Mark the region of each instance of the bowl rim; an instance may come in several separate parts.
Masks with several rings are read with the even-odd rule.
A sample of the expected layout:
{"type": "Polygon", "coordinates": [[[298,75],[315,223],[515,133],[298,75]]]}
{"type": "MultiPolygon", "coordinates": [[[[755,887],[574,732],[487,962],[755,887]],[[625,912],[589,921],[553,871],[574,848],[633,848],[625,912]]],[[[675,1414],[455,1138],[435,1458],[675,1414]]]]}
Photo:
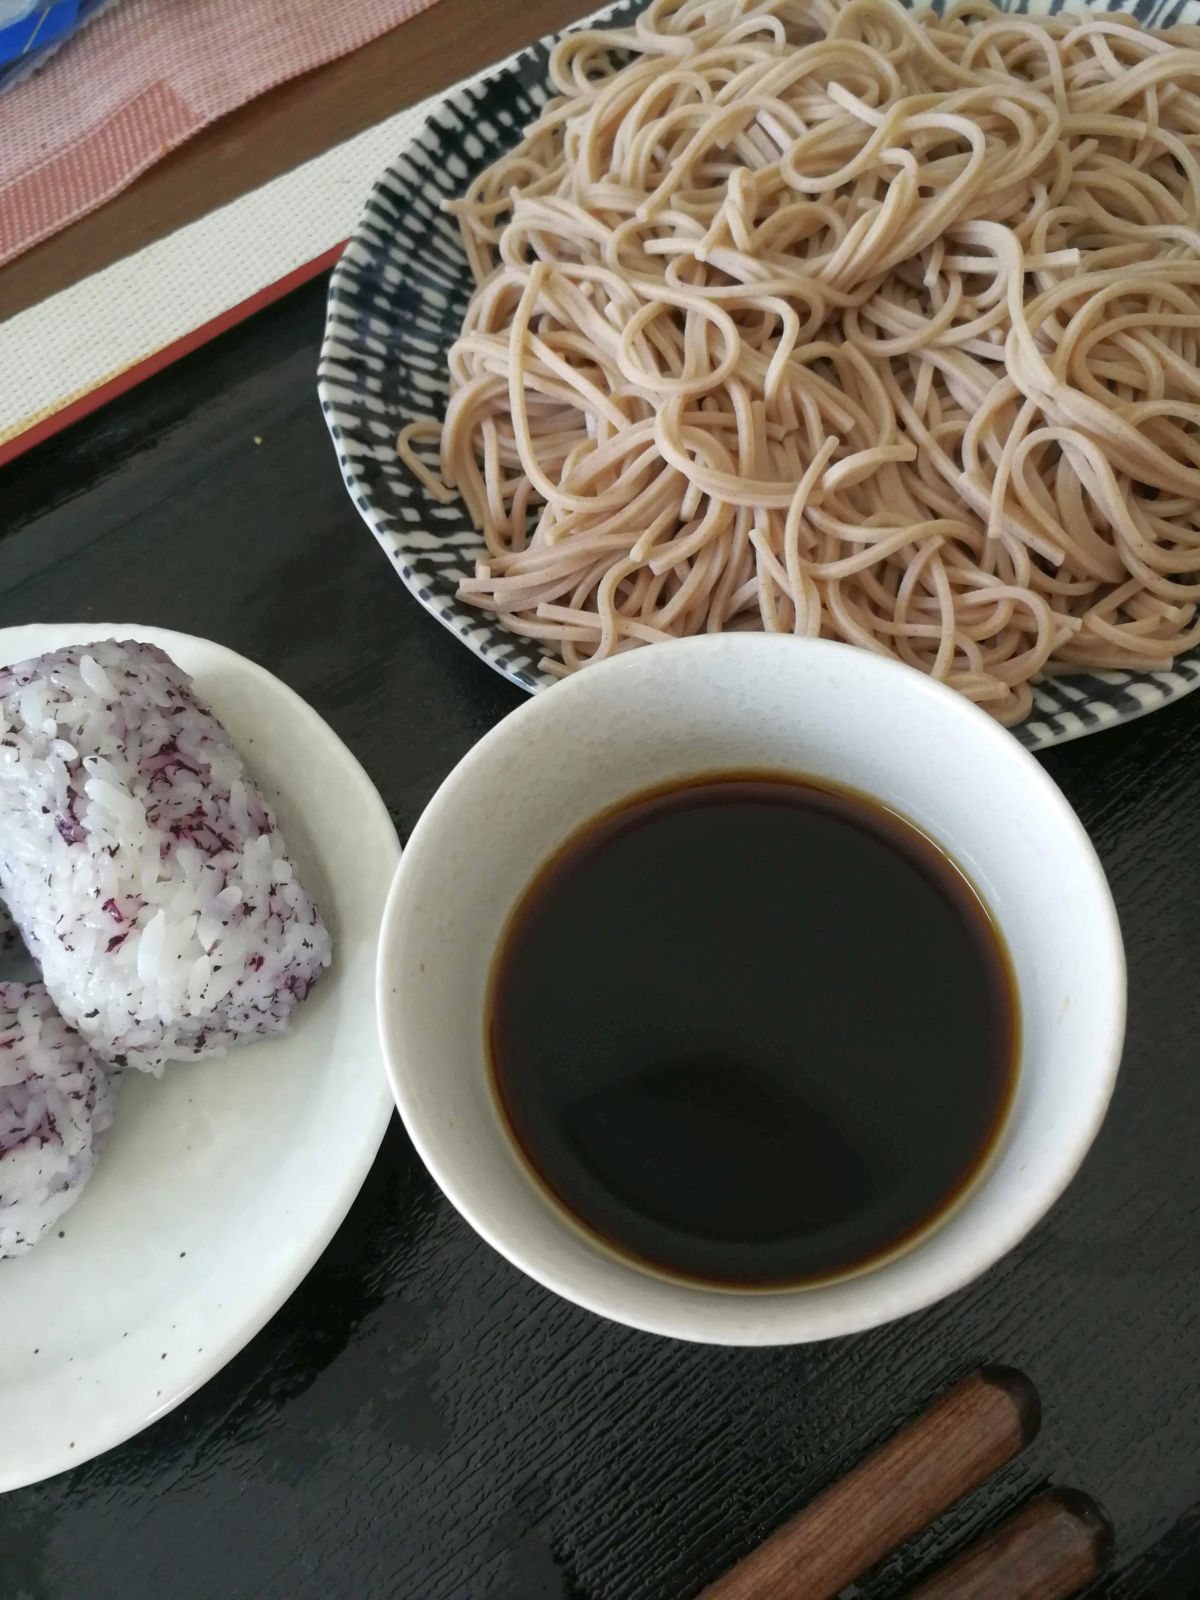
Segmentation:
{"type": "MultiPolygon", "coordinates": [[[[495,724],[452,769],[428,803],[409,838],[386,900],[378,947],[376,974],[377,1018],[385,1067],[396,1105],[415,1148],[444,1195],[475,1231],[507,1260],[550,1291],[603,1317],[643,1331],[700,1343],[749,1346],[801,1343],[861,1332],[925,1308],[974,1281],[1011,1251],[1049,1211],[1076,1175],[1104,1120],[1115,1085],[1125,1038],[1127,973],[1119,918],[1102,864],[1087,831],[1060,789],[1030,751],[984,711],[948,687],[896,661],[838,641],[747,633],[706,635],[669,642],[675,661],[685,649],[696,655],[757,655],[791,646],[893,684],[894,692],[931,699],[950,723],[956,718],[991,743],[999,762],[1011,762],[1071,836],[1081,864],[1095,883],[1101,915],[1089,927],[1096,977],[1093,998],[1109,1010],[1097,1020],[1104,1050],[1089,1055],[1078,1093],[1087,1105],[1037,1168],[1019,1200],[977,1240],[969,1261],[953,1260],[910,1276],[884,1297],[872,1297],[868,1289],[878,1269],[895,1261],[918,1262],[937,1225],[898,1258],[885,1258],[853,1279],[791,1290],[738,1293],[659,1278],[619,1254],[614,1259],[640,1280],[668,1284],[682,1293],[676,1307],[661,1315],[623,1310],[609,1295],[591,1292],[587,1274],[549,1270],[533,1258],[516,1231],[465,1196],[455,1162],[446,1162],[434,1147],[409,1089],[413,1075],[403,1037],[403,1001],[393,980],[397,947],[404,937],[407,883],[429,851],[440,849],[444,808],[462,787],[472,785],[501,751],[509,749],[555,705],[559,711],[569,695],[587,695],[598,676],[637,679],[654,674],[662,645],[626,652],[561,681],[548,695],[533,696],[495,724]],[[819,1297],[823,1288],[852,1289],[853,1308],[821,1307],[819,1297]]],[[[565,1229],[579,1226],[564,1215],[557,1220],[565,1229]]]]}

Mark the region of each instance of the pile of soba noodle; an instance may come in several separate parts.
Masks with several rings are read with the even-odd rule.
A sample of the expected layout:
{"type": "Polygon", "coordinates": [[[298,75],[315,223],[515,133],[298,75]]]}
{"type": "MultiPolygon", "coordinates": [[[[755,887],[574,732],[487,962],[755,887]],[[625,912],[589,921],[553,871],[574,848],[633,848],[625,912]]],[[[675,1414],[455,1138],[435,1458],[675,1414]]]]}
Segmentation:
{"type": "Polygon", "coordinates": [[[443,424],[417,423],[401,435],[400,452],[434,494],[461,493],[485,546],[460,594],[539,646],[551,671],[563,672],[648,641],[733,627],[832,637],[897,657],[949,683],[1010,724],[1029,712],[1032,679],[1048,670],[1163,667],[1200,638],[1200,28],[1146,31],[1115,15],[1009,16],[974,0],[939,17],[880,0],[654,0],[630,29],[572,33],[553,52],[554,99],[523,141],[453,202],[478,287],[450,361],[450,404],[443,424]],[[440,476],[419,456],[440,433],[440,476]]]}

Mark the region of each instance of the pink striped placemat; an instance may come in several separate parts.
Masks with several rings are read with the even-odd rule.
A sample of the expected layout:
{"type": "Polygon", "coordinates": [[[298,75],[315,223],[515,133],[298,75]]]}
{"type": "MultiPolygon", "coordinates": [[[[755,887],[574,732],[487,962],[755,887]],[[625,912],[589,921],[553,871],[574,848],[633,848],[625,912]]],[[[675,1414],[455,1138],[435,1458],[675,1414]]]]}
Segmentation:
{"type": "Polygon", "coordinates": [[[111,198],[149,166],[211,122],[276,85],[353,50],[434,4],[432,0],[117,0],[33,76],[0,96],[0,265],[111,198]]]}

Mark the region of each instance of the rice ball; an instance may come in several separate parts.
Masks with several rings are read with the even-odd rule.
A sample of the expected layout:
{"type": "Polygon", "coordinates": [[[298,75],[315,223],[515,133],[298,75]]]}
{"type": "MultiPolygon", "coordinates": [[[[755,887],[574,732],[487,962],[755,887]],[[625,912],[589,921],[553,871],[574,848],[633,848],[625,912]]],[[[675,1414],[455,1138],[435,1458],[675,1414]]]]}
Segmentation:
{"type": "Polygon", "coordinates": [[[0,1259],[27,1251],[80,1198],[113,1117],[114,1091],[107,1075],[79,1035],[70,1028],[56,1010],[43,984],[0,983],[0,1259]]]}

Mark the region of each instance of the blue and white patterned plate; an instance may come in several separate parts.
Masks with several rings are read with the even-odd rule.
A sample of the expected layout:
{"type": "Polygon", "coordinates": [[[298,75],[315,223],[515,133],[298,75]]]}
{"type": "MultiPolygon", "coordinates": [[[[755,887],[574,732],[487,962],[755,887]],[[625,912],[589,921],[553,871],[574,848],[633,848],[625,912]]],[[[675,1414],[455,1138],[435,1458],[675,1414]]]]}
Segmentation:
{"type": "MultiPolygon", "coordinates": [[[[319,394],[349,493],[402,579],[420,602],[481,658],[516,684],[532,692],[552,684],[527,642],[503,630],[489,615],[457,601],[457,583],[472,572],[481,541],[460,501],[439,506],[398,459],[393,445],[403,425],[417,418],[445,413],[447,355],[461,325],[474,286],[454,218],[442,214],[440,204],[514,143],[548,100],[547,66],[556,35],[538,41],[480,81],[457,86],[438,101],[425,124],[377,182],[332,279],[319,370],[319,394]]],[[[1200,686],[1200,648],[1179,659],[1171,671],[1078,673],[1039,684],[1032,714],[1015,732],[1025,745],[1036,750],[1120,723],[1171,703],[1200,686]]],[[[1137,0],[1137,4],[1096,4],[1093,9],[1126,11],[1155,26],[1200,20],[1199,0],[1137,0]]],[[[637,0],[622,0],[584,23],[623,25],[642,8],[637,0]]],[[[1005,8],[1032,13],[1063,10],[1061,0],[1001,0],[1005,8]]]]}

